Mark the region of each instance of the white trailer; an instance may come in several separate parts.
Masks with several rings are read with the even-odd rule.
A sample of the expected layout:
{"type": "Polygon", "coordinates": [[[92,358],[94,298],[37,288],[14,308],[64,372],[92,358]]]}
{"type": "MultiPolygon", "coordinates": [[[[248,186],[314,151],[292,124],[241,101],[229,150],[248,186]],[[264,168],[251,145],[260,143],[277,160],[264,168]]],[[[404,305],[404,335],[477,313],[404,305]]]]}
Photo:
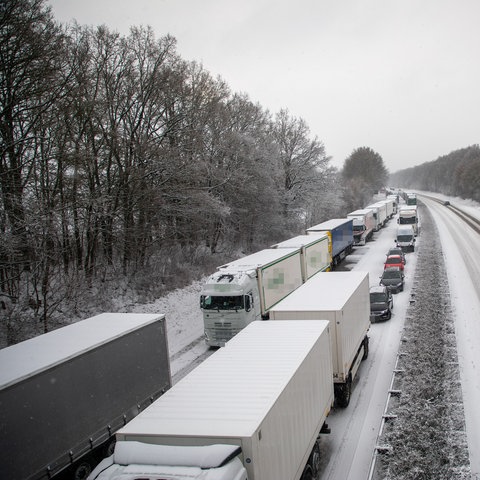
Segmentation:
{"type": "Polygon", "coordinates": [[[146,478],[188,480],[299,480],[304,473],[315,479],[319,466],[318,438],[333,403],[332,370],[328,321],[294,321],[290,322],[254,322],[175,385],[157,401],[118,432],[114,455],[102,463],[88,480],[112,480],[146,478]]]}
{"type": "Polygon", "coordinates": [[[363,359],[368,357],[368,332],[370,325],[369,277],[367,272],[354,271],[352,272],[332,272],[318,274],[284,300],[275,306],[270,312],[271,319],[276,320],[313,319],[311,320],[325,319],[330,321],[330,332],[332,343],[333,377],[336,404],[342,407],[346,407],[350,400],[352,382],[363,359]]]}
{"type": "Polygon", "coordinates": [[[385,204],[386,208],[386,214],[387,220],[391,219],[396,212],[396,199],[389,197],[388,197],[384,200],[382,200],[376,203],[381,203],[385,204]]]}
{"type": "Polygon", "coordinates": [[[379,208],[381,208],[377,205],[368,205],[368,206],[364,208],[371,210],[373,214],[374,224],[374,230],[375,232],[379,231],[382,227],[383,226],[379,213],[379,208]]]}
{"type": "Polygon", "coordinates": [[[300,235],[274,245],[270,248],[299,248],[301,252],[302,266],[302,278],[304,282],[317,273],[330,270],[332,262],[331,252],[331,248],[329,244],[329,237],[325,234],[318,233],[317,235],[300,235]]]}
{"type": "Polygon", "coordinates": [[[419,232],[419,221],[417,207],[416,205],[408,205],[400,207],[398,218],[398,225],[411,225],[414,231],[415,237],[419,232]]]}
{"type": "Polygon", "coordinates": [[[372,238],[375,225],[375,221],[372,210],[368,209],[361,209],[348,213],[346,217],[353,220],[353,225],[354,245],[364,245],[372,238]]]}
{"type": "Polygon", "coordinates": [[[283,248],[281,249],[266,249],[219,267],[217,271],[208,278],[201,293],[200,303],[203,313],[205,337],[206,343],[210,346],[221,347],[247,325],[253,321],[268,318],[269,309],[297,288],[303,283],[302,272],[302,261],[300,248],[283,248]]]}

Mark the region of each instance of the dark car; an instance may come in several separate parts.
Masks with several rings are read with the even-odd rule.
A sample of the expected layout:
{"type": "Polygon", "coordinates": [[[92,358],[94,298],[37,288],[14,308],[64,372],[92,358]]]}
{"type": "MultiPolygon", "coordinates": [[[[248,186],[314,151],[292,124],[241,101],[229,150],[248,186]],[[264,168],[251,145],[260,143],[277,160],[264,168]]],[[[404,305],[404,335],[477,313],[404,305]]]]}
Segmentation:
{"type": "Polygon", "coordinates": [[[404,252],[401,247],[393,247],[389,249],[386,255],[387,257],[393,255],[399,255],[403,258],[403,262],[405,266],[406,264],[406,257],[404,252]]]}
{"type": "Polygon", "coordinates": [[[392,315],[393,303],[393,299],[392,294],[388,288],[382,285],[378,286],[370,287],[370,320],[372,323],[376,321],[383,320],[389,320],[392,315]]]}
{"type": "Polygon", "coordinates": [[[385,269],[380,279],[380,284],[385,286],[393,293],[397,293],[404,290],[404,275],[402,270],[398,267],[391,267],[386,269],[385,269]]]}

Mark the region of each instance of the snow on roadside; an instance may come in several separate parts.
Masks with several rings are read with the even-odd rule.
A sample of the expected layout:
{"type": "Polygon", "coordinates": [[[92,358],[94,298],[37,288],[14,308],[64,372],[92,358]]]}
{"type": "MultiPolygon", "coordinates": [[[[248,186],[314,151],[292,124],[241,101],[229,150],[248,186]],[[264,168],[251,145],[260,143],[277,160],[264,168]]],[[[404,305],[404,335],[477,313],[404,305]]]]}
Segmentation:
{"type": "Polygon", "coordinates": [[[203,340],[204,336],[203,318],[200,306],[200,292],[207,279],[203,278],[183,288],[177,289],[151,303],[132,306],[129,311],[133,313],[158,313],[165,314],[166,319],[172,377],[193,363],[209,349],[203,340]]]}
{"type": "Polygon", "coordinates": [[[396,415],[395,419],[387,422],[382,440],[391,450],[377,458],[382,479],[397,479],[434,478],[438,480],[471,478],[457,353],[454,322],[451,310],[448,280],[444,262],[437,259],[442,258],[440,241],[437,229],[427,208],[420,207],[422,220],[422,236],[428,236],[428,241],[423,243],[419,250],[415,277],[419,279],[415,291],[415,303],[408,308],[398,366],[399,372],[395,375],[394,390],[401,392],[398,399],[390,402],[389,415],[396,415]]]}

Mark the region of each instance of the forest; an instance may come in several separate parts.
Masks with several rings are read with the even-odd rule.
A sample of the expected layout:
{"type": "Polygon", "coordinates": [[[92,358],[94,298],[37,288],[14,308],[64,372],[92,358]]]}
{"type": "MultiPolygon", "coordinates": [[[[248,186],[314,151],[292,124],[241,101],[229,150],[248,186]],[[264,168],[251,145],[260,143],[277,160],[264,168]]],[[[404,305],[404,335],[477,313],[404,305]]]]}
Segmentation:
{"type": "Polygon", "coordinates": [[[86,317],[91,309],[112,308],[108,298],[127,288],[146,298],[180,286],[232,258],[300,233],[306,226],[341,214],[338,171],[330,166],[323,143],[312,135],[304,119],[292,117],[287,109],[273,114],[250,100],[246,94],[233,93],[221,78],[215,78],[198,63],[184,61],[176,52],[176,39],[168,35],[157,39],[150,27],[133,27],[127,37],[100,26],[61,25],[55,21],[44,0],[9,0],[2,2],[0,22],[1,107],[0,128],[0,300],[9,344],[18,340],[33,318],[39,332],[55,328],[65,315],[86,317]]]}
{"type": "Polygon", "coordinates": [[[400,185],[406,188],[443,193],[449,196],[456,196],[467,199],[471,199],[480,202],[480,149],[479,145],[473,145],[468,147],[454,151],[433,161],[421,164],[421,165],[399,171],[391,175],[390,179],[391,185],[400,185]]]}
{"type": "MultiPolygon", "coordinates": [[[[359,147],[347,158],[341,171],[331,166],[324,143],[312,133],[304,119],[291,115],[287,108],[272,113],[243,93],[233,92],[221,77],[213,77],[200,63],[183,60],[176,50],[176,39],[169,35],[157,38],[149,26],[132,27],[127,37],[107,28],[56,23],[45,0],[3,0],[0,9],[0,340],[7,345],[103,311],[115,311],[115,298],[128,298],[132,302],[146,302],[212,272],[218,265],[299,234],[309,226],[331,218],[339,218],[369,202],[373,193],[387,184],[389,174],[380,155],[367,147],[359,147]]],[[[441,176],[415,169],[437,168],[435,161],[391,176],[390,184],[439,191],[462,194],[478,199],[478,145],[437,160],[444,165],[441,176]]]]}

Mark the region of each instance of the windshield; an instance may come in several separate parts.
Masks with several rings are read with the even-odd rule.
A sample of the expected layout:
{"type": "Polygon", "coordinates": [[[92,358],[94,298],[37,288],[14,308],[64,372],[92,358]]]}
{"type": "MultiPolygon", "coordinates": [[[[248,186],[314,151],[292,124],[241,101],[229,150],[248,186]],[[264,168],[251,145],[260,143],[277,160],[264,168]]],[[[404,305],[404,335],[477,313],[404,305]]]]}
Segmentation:
{"type": "Polygon", "coordinates": [[[244,308],[244,297],[240,295],[234,296],[217,296],[201,295],[201,308],[208,310],[236,310],[244,308]]]}
{"type": "Polygon", "coordinates": [[[380,293],[371,293],[370,296],[370,302],[373,303],[385,303],[386,301],[386,297],[385,293],[380,293]]]}
{"type": "Polygon", "coordinates": [[[407,242],[411,240],[413,236],[414,235],[398,235],[397,237],[397,241],[402,242],[407,242]]]}
{"type": "Polygon", "coordinates": [[[400,217],[399,219],[399,223],[402,224],[415,224],[416,222],[416,217],[414,216],[410,217],[400,217]]]}
{"type": "Polygon", "coordinates": [[[401,261],[400,257],[390,257],[392,258],[387,258],[385,263],[388,264],[397,264],[401,263],[401,261]]]}
{"type": "Polygon", "coordinates": [[[390,279],[399,278],[401,277],[401,273],[397,270],[386,270],[385,272],[384,270],[383,278],[386,279],[390,279]]]}

